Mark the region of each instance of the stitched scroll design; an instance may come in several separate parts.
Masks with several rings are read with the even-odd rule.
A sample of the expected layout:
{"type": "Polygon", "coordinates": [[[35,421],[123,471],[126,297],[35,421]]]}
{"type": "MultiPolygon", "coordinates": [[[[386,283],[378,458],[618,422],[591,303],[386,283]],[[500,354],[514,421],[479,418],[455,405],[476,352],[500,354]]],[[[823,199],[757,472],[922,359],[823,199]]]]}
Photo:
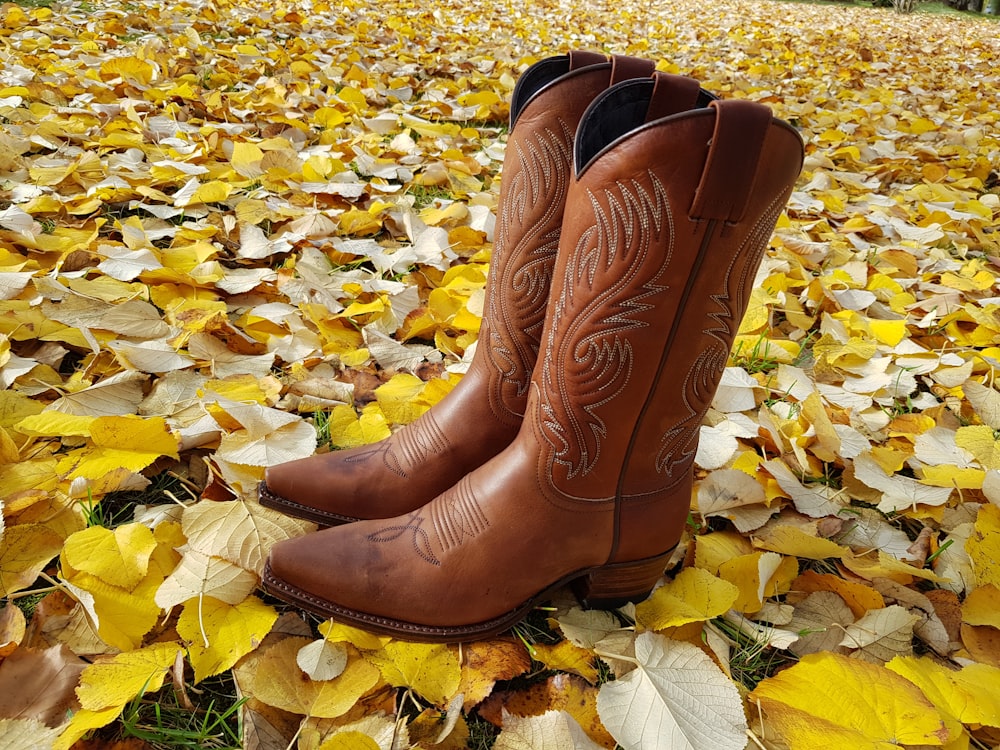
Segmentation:
{"type": "MultiPolygon", "coordinates": [[[[701,423],[710,406],[728,359],[732,344],[747,306],[753,280],[787,196],[782,194],[765,210],[750,230],[731,260],[722,279],[721,292],[709,295],[710,303],[701,326],[703,333],[710,338],[685,375],[681,392],[683,416],[663,433],[655,462],[656,471],[670,480],[679,481],[684,478],[696,454],[701,423]]],[[[689,328],[696,330],[696,324],[692,323],[689,328]]]]}
{"type": "Polygon", "coordinates": [[[561,221],[570,178],[573,132],[561,119],[550,128],[539,128],[526,138],[513,140],[508,147],[512,150],[505,161],[503,177],[505,183],[487,289],[486,330],[488,334],[488,360],[504,382],[513,386],[518,397],[523,397],[527,392],[537,355],[560,233],[561,221]]]}
{"type": "Polygon", "coordinates": [[[395,541],[408,534],[412,549],[420,558],[433,565],[440,566],[441,562],[435,554],[431,546],[429,534],[422,527],[426,519],[421,514],[421,510],[416,510],[401,520],[406,522],[390,525],[371,533],[367,537],[368,541],[375,543],[386,543],[395,541]]]}
{"type": "Polygon", "coordinates": [[[642,315],[654,306],[652,297],[668,289],[659,283],[671,259],[674,240],[674,220],[665,187],[651,171],[645,181],[618,182],[596,194],[587,190],[594,217],[580,237],[567,260],[564,276],[554,281],[561,289],[548,335],[541,376],[540,399],[542,434],[552,449],[551,463],[563,466],[568,478],[586,475],[596,467],[607,431],[603,413],[627,386],[633,366],[634,344],[628,333],[648,326],[642,315]]]}
{"type": "Polygon", "coordinates": [[[377,443],[369,449],[357,452],[345,458],[347,463],[361,463],[376,457],[381,457],[385,468],[392,473],[404,479],[408,478],[412,471],[421,469],[426,461],[432,456],[446,452],[450,446],[447,437],[437,424],[430,412],[426,412],[415,422],[404,427],[389,437],[377,443]]]}

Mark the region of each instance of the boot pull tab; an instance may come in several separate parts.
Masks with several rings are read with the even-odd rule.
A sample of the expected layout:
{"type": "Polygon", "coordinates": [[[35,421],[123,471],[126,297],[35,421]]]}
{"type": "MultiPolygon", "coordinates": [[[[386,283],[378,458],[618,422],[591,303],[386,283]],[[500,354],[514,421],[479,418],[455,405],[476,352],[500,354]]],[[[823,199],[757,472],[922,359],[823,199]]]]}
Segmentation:
{"type": "Polygon", "coordinates": [[[612,65],[611,86],[622,81],[635,78],[646,78],[652,75],[655,70],[655,63],[651,60],[622,55],[613,55],[611,59],[612,65]]]}
{"type": "Polygon", "coordinates": [[[646,123],[695,108],[697,105],[701,89],[697,81],[688,77],[658,72],[653,72],[654,85],[645,119],[646,123]]]}
{"type": "Polygon", "coordinates": [[[752,194],[764,139],[772,120],[770,109],[764,105],[743,100],[728,100],[709,103],[716,113],[715,125],[701,179],[696,190],[690,214],[693,219],[711,219],[733,222],[742,221],[752,194]]]}
{"type": "Polygon", "coordinates": [[[568,53],[570,62],[569,69],[573,70],[597,64],[608,63],[608,58],[606,54],[583,50],[573,50],[568,53]]]}

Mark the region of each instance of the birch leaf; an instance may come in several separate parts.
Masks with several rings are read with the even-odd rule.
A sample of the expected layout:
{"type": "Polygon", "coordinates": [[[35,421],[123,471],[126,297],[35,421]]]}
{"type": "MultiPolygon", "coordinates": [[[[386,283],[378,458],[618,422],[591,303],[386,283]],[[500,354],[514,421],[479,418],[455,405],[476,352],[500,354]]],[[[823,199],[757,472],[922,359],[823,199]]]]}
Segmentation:
{"type": "Polygon", "coordinates": [[[346,647],[340,643],[334,643],[324,639],[320,639],[307,644],[300,649],[296,656],[296,662],[300,670],[309,676],[312,680],[323,681],[335,678],[343,672],[348,662],[348,653],[346,647]]]}

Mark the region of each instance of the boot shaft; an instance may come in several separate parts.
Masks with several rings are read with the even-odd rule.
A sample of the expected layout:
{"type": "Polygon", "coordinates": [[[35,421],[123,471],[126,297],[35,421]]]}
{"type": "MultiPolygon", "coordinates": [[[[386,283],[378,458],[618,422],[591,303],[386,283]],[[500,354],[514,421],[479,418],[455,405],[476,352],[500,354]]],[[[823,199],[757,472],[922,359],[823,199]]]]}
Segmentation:
{"type": "Polygon", "coordinates": [[[533,65],[518,81],[511,102],[511,128],[504,163],[496,233],[480,339],[489,369],[491,406],[500,418],[518,422],[523,415],[531,373],[536,362],[563,217],[563,212],[572,174],[572,150],[578,124],[588,104],[611,85],[634,76],[649,76],[653,70],[653,62],[624,56],[611,57],[591,52],[576,52],[547,59],[533,65]]]}
{"type": "Polygon", "coordinates": [[[797,133],[762,106],[744,101],[710,102],[708,107],[671,114],[678,91],[692,84],[658,73],[651,79],[623,83],[596,100],[582,119],[576,142],[574,181],[569,191],[542,357],[535,371],[529,412],[537,415],[542,452],[541,469],[552,489],[565,498],[626,501],[621,522],[640,529],[645,522],[625,519],[631,506],[648,508],[650,522],[663,517],[662,499],[687,506],[699,427],[717,388],[764,249],[802,165],[802,143],[797,133]]]}

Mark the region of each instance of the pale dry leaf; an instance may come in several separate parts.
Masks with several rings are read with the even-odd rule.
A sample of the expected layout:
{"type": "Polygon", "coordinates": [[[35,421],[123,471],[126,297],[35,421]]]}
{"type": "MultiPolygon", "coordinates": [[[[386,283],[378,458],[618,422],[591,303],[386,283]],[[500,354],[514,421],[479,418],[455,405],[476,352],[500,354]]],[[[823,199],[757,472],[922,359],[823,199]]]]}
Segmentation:
{"type": "Polygon", "coordinates": [[[195,504],[185,508],[182,517],[182,529],[190,547],[206,555],[214,555],[261,576],[267,554],[273,544],[279,541],[300,536],[315,529],[315,525],[309,522],[296,519],[266,508],[254,502],[234,500],[195,504]]]}
{"type": "Polygon", "coordinates": [[[33,750],[50,750],[62,731],[62,726],[49,727],[41,722],[31,719],[20,719],[0,718],[0,750],[24,750],[29,747],[33,750]]]}
{"type": "Polygon", "coordinates": [[[750,531],[762,525],[779,510],[779,506],[768,507],[764,505],[765,495],[763,487],[752,477],[742,471],[730,469],[720,469],[712,472],[698,484],[697,495],[697,508],[704,517],[720,516],[728,519],[742,532],[750,531]]]}
{"type": "Polygon", "coordinates": [[[48,408],[52,410],[79,416],[120,416],[135,414],[144,397],[144,387],[149,379],[148,375],[135,371],[127,370],[108,377],[93,385],[78,391],[66,394],[54,401],[48,408]]]}
{"type": "Polygon", "coordinates": [[[320,639],[303,646],[296,655],[296,662],[300,670],[314,680],[321,681],[333,679],[341,674],[346,667],[348,660],[347,647],[342,643],[336,643],[320,639]]]}
{"type": "Polygon", "coordinates": [[[599,610],[585,610],[575,607],[556,619],[557,625],[567,639],[579,647],[587,649],[593,649],[596,643],[612,632],[620,629],[620,624],[611,612],[599,610]]]}
{"type": "Polygon", "coordinates": [[[903,606],[891,605],[881,609],[870,610],[858,620],[846,627],[839,645],[852,650],[852,655],[875,663],[882,664],[896,656],[913,654],[912,644],[914,627],[921,617],[908,612],[903,606]]]}
{"type": "Polygon", "coordinates": [[[41,306],[47,317],[73,327],[105,330],[140,340],[165,339],[171,334],[172,330],[162,319],[161,314],[153,305],[138,299],[127,300],[114,304],[77,295],[67,295],[61,302],[46,302],[41,306]]]}
{"type": "Polygon", "coordinates": [[[503,713],[502,729],[494,744],[495,750],[600,750],[601,746],[588,737],[574,718],[564,711],[552,710],[538,716],[524,717],[503,713]]]}
{"type": "Polygon", "coordinates": [[[968,379],[962,386],[966,397],[985,424],[995,430],[1000,430],[1000,392],[990,387],[985,386],[977,381],[968,379]]]}
{"type": "Polygon", "coordinates": [[[914,632],[917,637],[937,653],[947,657],[951,649],[949,636],[946,627],[938,615],[931,601],[919,591],[886,578],[874,578],[872,583],[876,590],[890,603],[895,603],[906,608],[920,619],[914,624],[914,632]]]}
{"type": "Polygon", "coordinates": [[[778,459],[773,459],[764,463],[763,467],[773,476],[781,489],[789,496],[797,510],[805,515],[815,518],[821,518],[827,516],[836,516],[841,509],[847,504],[847,500],[842,491],[823,485],[815,487],[805,487],[782,460],[778,459]]]}
{"type": "Polygon", "coordinates": [[[194,549],[187,549],[175,569],[163,582],[157,590],[155,597],[156,604],[164,610],[168,610],[193,598],[201,596],[209,596],[229,604],[238,604],[251,594],[258,582],[257,575],[221,558],[207,555],[194,549]]]}
{"type": "Polygon", "coordinates": [[[904,476],[887,474],[877,462],[868,454],[862,454],[854,459],[854,473],[856,478],[868,486],[883,493],[877,509],[885,513],[914,509],[919,505],[938,506],[946,504],[952,495],[952,487],[934,487],[922,484],[916,480],[904,476]]]}
{"type": "Polygon", "coordinates": [[[735,686],[703,651],[692,645],[647,632],[637,636],[635,642],[636,668],[620,679],[603,684],[598,695],[598,710],[601,720],[618,743],[627,750],[741,750],[745,747],[747,726],[740,696],[735,686]]]}
{"type": "Polygon", "coordinates": [[[796,605],[792,619],[787,624],[785,628],[798,633],[798,639],[788,647],[790,651],[800,657],[806,654],[827,651],[843,650],[839,645],[844,635],[843,627],[853,623],[855,619],[851,610],[840,595],[830,591],[815,591],[796,605]]]}

